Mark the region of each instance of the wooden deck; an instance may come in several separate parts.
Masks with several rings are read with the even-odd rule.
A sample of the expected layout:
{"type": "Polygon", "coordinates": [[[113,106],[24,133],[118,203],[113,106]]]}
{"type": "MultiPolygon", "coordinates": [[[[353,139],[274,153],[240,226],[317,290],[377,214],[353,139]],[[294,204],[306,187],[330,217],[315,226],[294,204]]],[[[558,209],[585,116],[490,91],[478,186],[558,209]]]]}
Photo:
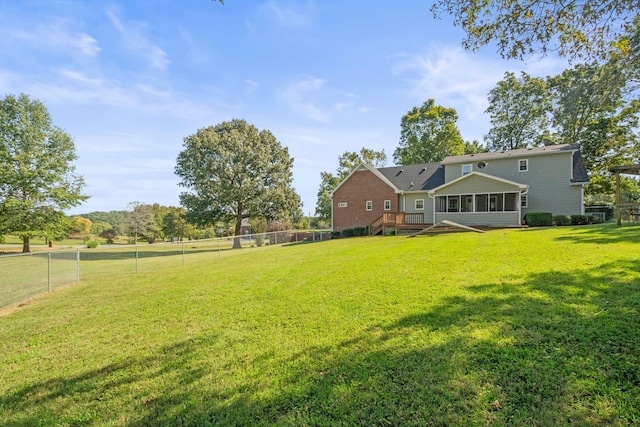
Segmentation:
{"type": "Polygon", "coordinates": [[[433,224],[424,222],[424,213],[385,212],[382,216],[372,223],[369,227],[369,234],[371,235],[386,234],[387,230],[394,229],[398,234],[416,232],[421,230],[433,224]]]}

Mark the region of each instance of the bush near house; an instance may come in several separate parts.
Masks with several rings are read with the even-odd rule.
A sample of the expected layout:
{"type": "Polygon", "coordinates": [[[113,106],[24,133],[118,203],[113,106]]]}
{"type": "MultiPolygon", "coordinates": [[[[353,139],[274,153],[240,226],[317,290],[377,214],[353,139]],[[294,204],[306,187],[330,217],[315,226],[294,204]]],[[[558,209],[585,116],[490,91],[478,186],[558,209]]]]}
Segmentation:
{"type": "Polygon", "coordinates": [[[533,227],[540,226],[553,226],[553,217],[552,213],[548,212],[530,212],[525,215],[525,220],[526,224],[533,227]]]}
{"type": "Polygon", "coordinates": [[[553,224],[556,226],[566,226],[571,225],[571,219],[569,216],[565,215],[556,215],[554,216],[553,217],[553,224]]]}
{"type": "Polygon", "coordinates": [[[352,229],[344,229],[343,231],[342,229],[341,236],[344,237],[352,237],[354,234],[354,230],[352,229]]]}
{"type": "Polygon", "coordinates": [[[354,227],[353,231],[353,235],[356,236],[361,236],[365,234],[365,227],[354,227]]]}

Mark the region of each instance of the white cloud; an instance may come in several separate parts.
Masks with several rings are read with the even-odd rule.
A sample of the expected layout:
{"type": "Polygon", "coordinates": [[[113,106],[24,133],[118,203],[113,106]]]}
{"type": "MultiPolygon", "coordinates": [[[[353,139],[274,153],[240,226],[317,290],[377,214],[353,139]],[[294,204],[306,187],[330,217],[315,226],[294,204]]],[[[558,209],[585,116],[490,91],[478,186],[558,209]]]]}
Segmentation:
{"type": "Polygon", "coordinates": [[[162,49],[150,41],[145,34],[147,26],[143,23],[133,22],[124,23],[117,15],[115,11],[108,11],[107,16],[112,25],[121,35],[122,42],[125,48],[142,57],[146,58],[152,67],[157,69],[164,70],[170,63],[167,53],[162,49]]]}
{"type": "Polygon", "coordinates": [[[350,107],[351,103],[337,98],[350,98],[349,96],[338,92],[326,89],[326,80],[310,76],[301,76],[284,90],[281,95],[281,99],[291,108],[308,118],[320,122],[327,123],[331,122],[333,116],[338,112],[350,107]]]}
{"type": "Polygon", "coordinates": [[[73,24],[65,20],[55,20],[48,22],[43,22],[27,30],[15,28],[6,27],[0,30],[0,34],[5,41],[9,42],[14,46],[20,42],[25,43],[31,48],[50,51],[50,50],[62,52],[78,57],[93,57],[97,56],[101,49],[98,44],[98,41],[89,34],[85,32],[76,30],[73,24]]]}
{"type": "Polygon", "coordinates": [[[393,56],[392,73],[406,79],[407,85],[406,96],[420,103],[433,98],[438,105],[455,108],[459,115],[463,134],[466,138],[482,140],[482,135],[489,130],[489,119],[484,112],[488,106],[487,95],[503,77],[506,71],[518,72],[522,70],[534,76],[544,77],[548,74],[559,73],[567,64],[555,58],[546,58],[529,64],[515,61],[507,62],[498,57],[492,58],[467,52],[458,47],[448,46],[432,46],[427,51],[416,53],[403,53],[393,56]]]}
{"type": "Polygon", "coordinates": [[[311,3],[307,1],[306,5],[301,5],[298,3],[290,3],[286,4],[273,0],[269,0],[265,6],[268,16],[276,22],[281,27],[292,29],[307,29],[312,27],[313,19],[313,12],[311,3]]]}

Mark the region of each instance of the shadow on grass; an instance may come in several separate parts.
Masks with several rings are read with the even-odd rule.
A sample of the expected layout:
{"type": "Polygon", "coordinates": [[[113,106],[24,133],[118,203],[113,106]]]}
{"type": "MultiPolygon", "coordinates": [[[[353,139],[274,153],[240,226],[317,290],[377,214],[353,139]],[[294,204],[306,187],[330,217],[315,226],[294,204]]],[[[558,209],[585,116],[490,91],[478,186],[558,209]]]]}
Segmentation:
{"type": "Polygon", "coordinates": [[[290,356],[277,356],[274,350],[265,349],[261,355],[247,361],[242,354],[226,368],[240,376],[231,382],[233,374],[210,370],[201,358],[213,351],[225,351],[219,342],[224,333],[205,333],[157,350],[147,357],[129,358],[83,374],[26,386],[0,397],[0,409],[12,411],[17,421],[5,425],[27,425],[52,417],[72,404],[81,406],[88,419],[72,418],[57,421],[76,425],[101,423],[102,401],[133,401],[122,423],[131,426],[162,425],[482,425],[627,425],[640,420],[640,285],[638,275],[640,261],[608,264],[573,274],[549,272],[466,288],[463,292],[440,301],[434,308],[399,318],[393,323],[375,325],[344,341],[325,347],[310,347],[290,356]],[[36,406],[22,417],[20,410],[36,406]]]}
{"type": "Polygon", "coordinates": [[[599,244],[624,243],[640,243],[640,224],[628,225],[621,227],[616,227],[615,224],[605,224],[607,225],[586,226],[584,231],[580,233],[574,233],[567,235],[557,237],[556,240],[569,242],[599,244]]]}

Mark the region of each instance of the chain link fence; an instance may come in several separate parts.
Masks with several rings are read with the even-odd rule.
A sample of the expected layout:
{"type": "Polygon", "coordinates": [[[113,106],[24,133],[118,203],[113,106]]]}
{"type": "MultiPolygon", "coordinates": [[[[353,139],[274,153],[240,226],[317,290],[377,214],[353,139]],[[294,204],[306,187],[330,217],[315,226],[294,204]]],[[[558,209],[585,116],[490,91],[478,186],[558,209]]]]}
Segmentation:
{"type": "Polygon", "coordinates": [[[26,254],[15,254],[0,256],[0,308],[23,302],[36,295],[54,290],[59,287],[85,280],[107,278],[116,276],[149,272],[211,260],[222,260],[231,256],[246,255],[256,252],[277,248],[293,242],[326,240],[331,238],[330,232],[314,232],[280,231],[274,232],[182,242],[129,245],[103,245],[94,249],[82,248],[37,252],[26,254]]]}

